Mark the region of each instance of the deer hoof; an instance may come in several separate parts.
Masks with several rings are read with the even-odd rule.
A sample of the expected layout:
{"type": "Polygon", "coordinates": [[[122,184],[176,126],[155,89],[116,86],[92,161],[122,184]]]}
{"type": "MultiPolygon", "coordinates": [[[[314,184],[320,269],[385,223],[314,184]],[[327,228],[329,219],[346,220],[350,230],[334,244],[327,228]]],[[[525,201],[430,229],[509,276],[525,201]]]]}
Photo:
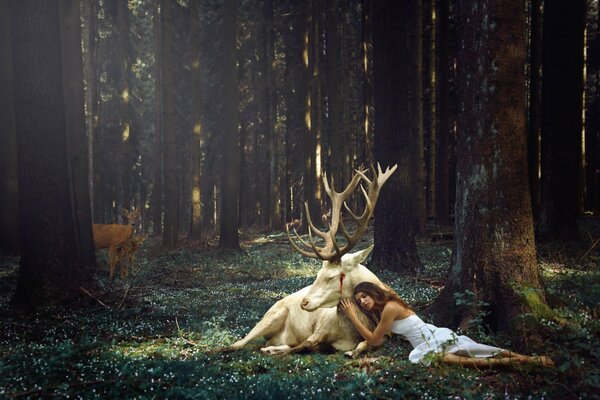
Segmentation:
{"type": "Polygon", "coordinates": [[[288,345],[283,345],[279,346],[270,346],[263,348],[261,348],[261,351],[266,354],[272,355],[276,355],[281,356],[289,354],[291,347],[288,345]]]}

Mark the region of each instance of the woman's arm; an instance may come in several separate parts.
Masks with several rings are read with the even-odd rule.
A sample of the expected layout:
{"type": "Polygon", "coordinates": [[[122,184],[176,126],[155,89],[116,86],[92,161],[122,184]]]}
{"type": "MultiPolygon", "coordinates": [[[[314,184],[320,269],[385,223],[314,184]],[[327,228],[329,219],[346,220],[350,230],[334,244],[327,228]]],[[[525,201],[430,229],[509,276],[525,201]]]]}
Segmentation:
{"type": "Polygon", "coordinates": [[[391,326],[396,317],[396,313],[393,307],[386,305],[383,310],[381,318],[379,323],[372,333],[358,318],[356,313],[358,312],[356,305],[352,299],[345,299],[341,301],[341,306],[345,313],[361,335],[371,346],[380,346],[383,342],[384,336],[391,326]]]}

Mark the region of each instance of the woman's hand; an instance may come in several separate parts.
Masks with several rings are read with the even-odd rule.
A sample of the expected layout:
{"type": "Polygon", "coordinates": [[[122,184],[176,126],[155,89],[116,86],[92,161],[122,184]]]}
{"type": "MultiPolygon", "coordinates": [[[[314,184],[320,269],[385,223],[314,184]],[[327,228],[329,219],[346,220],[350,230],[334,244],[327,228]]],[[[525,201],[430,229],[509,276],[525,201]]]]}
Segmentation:
{"type": "Polygon", "coordinates": [[[342,309],[348,317],[356,317],[356,315],[357,311],[355,302],[352,299],[349,298],[341,300],[340,305],[342,309]]]}

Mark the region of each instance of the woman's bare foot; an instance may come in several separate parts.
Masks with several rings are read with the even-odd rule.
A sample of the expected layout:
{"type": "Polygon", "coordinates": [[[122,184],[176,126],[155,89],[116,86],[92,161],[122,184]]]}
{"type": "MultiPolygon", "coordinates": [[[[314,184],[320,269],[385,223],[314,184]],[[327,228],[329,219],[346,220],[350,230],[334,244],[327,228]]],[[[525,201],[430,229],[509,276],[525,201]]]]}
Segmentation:
{"type": "Polygon", "coordinates": [[[548,367],[552,367],[555,365],[551,358],[547,356],[543,355],[539,356],[534,356],[530,357],[530,363],[534,364],[548,367]]]}

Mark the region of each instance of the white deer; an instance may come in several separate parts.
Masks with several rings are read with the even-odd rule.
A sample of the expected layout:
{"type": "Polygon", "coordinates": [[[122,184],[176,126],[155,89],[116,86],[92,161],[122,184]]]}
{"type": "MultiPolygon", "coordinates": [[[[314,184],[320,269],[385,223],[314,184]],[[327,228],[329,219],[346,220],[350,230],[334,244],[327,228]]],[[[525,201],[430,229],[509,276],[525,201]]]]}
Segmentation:
{"type": "MultiPolygon", "coordinates": [[[[305,205],[309,234],[308,241],[301,238],[294,229],[296,241],[290,235],[289,224],[286,228],[292,247],[299,253],[308,257],[321,259],[323,263],[314,283],[276,302],[250,332],[243,338],[225,350],[238,350],[256,338],[263,337],[267,339],[266,347],[261,349],[264,353],[283,355],[305,350],[318,350],[328,346],[354,357],[369,347],[338,306],[340,299],[353,296],[354,287],[360,282],[369,281],[389,290],[374,274],[361,264],[371,252],[373,246],[354,253],[348,253],[358,242],[367,230],[369,220],[373,213],[381,187],[396,169],[396,165],[383,171],[378,163],[378,171],[371,167],[373,179],[369,180],[364,171],[357,170],[351,181],[342,193],[335,192],[333,178],[330,187],[326,177],[323,177],[324,188],[331,200],[331,221],[328,232],[319,231],[312,223],[307,203],[305,205]],[[353,213],[345,203],[361,180],[366,184],[367,190],[361,185],[361,190],[365,198],[365,208],[360,217],[353,213]],[[344,224],[341,214],[342,203],[356,224],[354,233],[349,233],[344,224]],[[340,246],[335,237],[339,226],[346,241],[346,245],[340,246]],[[313,239],[313,233],[324,242],[324,246],[318,246],[313,239]]],[[[373,328],[371,321],[365,318],[364,322],[373,328]]]]}

